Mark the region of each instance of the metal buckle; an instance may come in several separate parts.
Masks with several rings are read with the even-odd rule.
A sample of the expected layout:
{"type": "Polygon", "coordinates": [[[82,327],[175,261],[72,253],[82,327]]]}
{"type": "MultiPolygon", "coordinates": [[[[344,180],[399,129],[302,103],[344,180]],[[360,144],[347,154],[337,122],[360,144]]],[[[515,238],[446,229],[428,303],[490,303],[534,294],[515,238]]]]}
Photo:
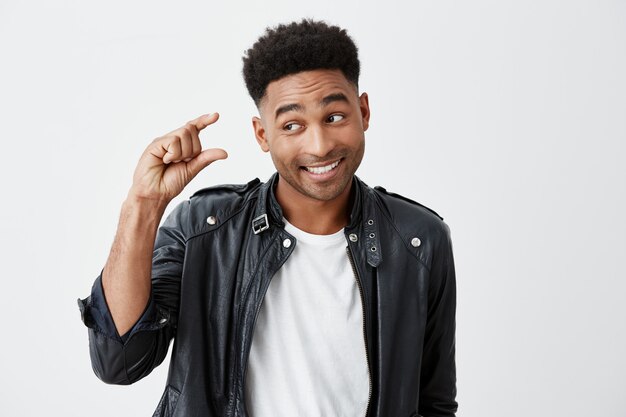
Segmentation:
{"type": "Polygon", "coordinates": [[[258,234],[264,231],[265,230],[269,229],[269,224],[267,214],[263,214],[253,219],[252,223],[252,227],[254,234],[258,234]]]}

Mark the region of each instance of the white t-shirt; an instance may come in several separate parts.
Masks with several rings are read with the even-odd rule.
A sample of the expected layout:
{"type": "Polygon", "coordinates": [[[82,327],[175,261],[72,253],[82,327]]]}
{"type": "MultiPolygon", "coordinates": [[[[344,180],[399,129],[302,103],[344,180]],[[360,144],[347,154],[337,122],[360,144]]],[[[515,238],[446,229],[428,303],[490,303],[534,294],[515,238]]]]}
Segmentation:
{"type": "Polygon", "coordinates": [[[251,417],[350,417],[365,416],[369,392],[369,379],[363,330],[363,310],[357,282],[346,251],[347,244],[343,229],[331,235],[313,235],[298,229],[286,221],[285,230],[297,239],[296,247],[286,262],[272,278],[257,318],[253,336],[246,378],[246,404],[251,417]]]}

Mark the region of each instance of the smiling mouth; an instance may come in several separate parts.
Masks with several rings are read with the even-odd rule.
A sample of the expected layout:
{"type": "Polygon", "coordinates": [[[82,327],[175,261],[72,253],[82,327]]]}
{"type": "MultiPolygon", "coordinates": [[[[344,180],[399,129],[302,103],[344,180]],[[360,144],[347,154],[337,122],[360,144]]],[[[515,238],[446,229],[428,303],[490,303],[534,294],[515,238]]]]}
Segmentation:
{"type": "Polygon", "coordinates": [[[341,159],[338,160],[325,166],[313,167],[303,166],[302,169],[303,169],[310,173],[319,175],[327,173],[334,169],[338,166],[341,161],[341,159]]]}

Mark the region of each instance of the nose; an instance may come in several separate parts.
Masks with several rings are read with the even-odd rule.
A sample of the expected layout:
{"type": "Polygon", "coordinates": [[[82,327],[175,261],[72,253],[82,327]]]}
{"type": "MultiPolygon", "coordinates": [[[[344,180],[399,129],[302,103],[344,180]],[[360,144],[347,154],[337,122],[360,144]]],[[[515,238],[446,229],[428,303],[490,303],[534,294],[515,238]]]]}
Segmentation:
{"type": "Polygon", "coordinates": [[[307,131],[308,135],[306,140],[305,151],[308,154],[322,158],[332,151],[335,146],[334,140],[330,136],[329,132],[325,131],[324,126],[314,125],[309,125],[307,131]]]}

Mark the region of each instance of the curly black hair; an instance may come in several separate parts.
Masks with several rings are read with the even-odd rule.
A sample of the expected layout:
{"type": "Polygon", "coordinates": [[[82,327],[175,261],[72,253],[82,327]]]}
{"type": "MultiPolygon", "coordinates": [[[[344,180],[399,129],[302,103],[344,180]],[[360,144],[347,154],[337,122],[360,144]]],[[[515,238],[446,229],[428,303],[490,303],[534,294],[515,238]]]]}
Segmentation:
{"type": "Polygon", "coordinates": [[[243,56],[243,75],[248,91],[258,108],[262,99],[265,95],[268,84],[285,76],[307,70],[322,69],[340,69],[345,77],[358,88],[358,81],[360,70],[360,63],[358,57],[358,50],[354,42],[347,34],[346,30],[335,26],[330,26],[322,21],[315,21],[311,19],[304,19],[300,22],[294,22],[287,24],[281,24],[273,28],[266,28],[265,32],[243,56]]]}

